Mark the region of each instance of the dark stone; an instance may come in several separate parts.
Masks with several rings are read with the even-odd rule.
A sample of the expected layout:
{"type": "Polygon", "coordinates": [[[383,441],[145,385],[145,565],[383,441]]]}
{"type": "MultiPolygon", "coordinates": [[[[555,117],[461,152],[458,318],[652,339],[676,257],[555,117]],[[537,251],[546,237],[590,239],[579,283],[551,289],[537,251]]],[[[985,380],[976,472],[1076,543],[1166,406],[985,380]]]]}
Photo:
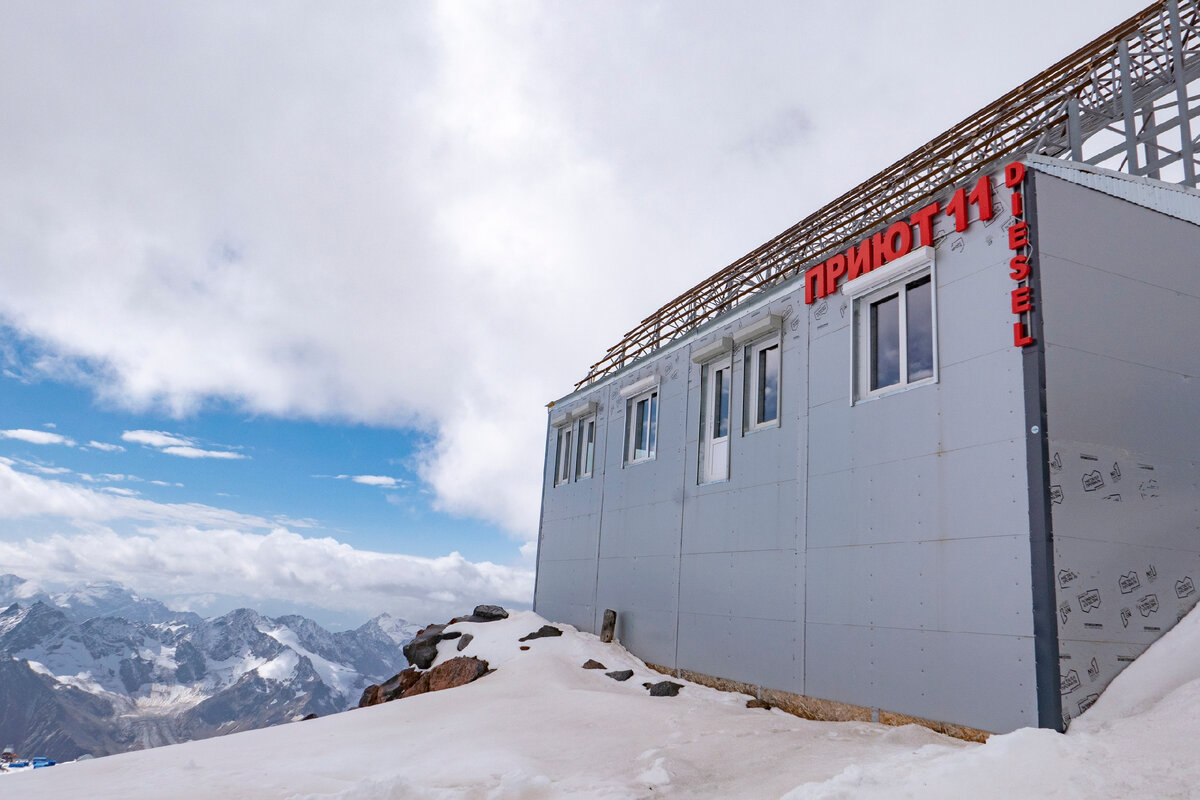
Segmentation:
{"type": "Polygon", "coordinates": [[[670,697],[677,696],[683,685],[670,681],[663,681],[647,686],[650,696],[665,696],[670,697]]]}
{"type": "Polygon", "coordinates": [[[473,639],[473,635],[469,633],[465,633],[460,639],[457,646],[457,651],[461,652],[466,648],[473,639]]]}
{"type": "Polygon", "coordinates": [[[433,624],[422,630],[408,643],[402,649],[405,657],[409,663],[421,669],[428,669],[437,656],[437,645],[446,626],[433,624]]]}
{"type": "Polygon", "coordinates": [[[602,643],[611,643],[614,637],[617,618],[616,612],[611,609],[605,609],[600,637],[602,643]]]}
{"type": "Polygon", "coordinates": [[[588,659],[582,666],[583,669],[598,669],[602,670],[607,668],[603,664],[593,659],[588,659]]]}
{"type": "Polygon", "coordinates": [[[629,679],[633,676],[633,670],[626,670],[614,671],[605,673],[607,676],[619,682],[623,682],[629,679]]]}
{"type": "Polygon", "coordinates": [[[769,710],[773,707],[768,703],[759,699],[752,699],[747,701],[746,707],[752,709],[762,709],[769,710]]]}
{"type": "Polygon", "coordinates": [[[527,641],[535,639],[550,637],[557,637],[562,635],[562,631],[554,626],[548,625],[544,625],[537,631],[520,638],[518,641],[527,641]]]}
{"type": "Polygon", "coordinates": [[[301,721],[305,721],[318,718],[319,715],[315,713],[310,713],[303,717],[301,721]]]}
{"type": "Polygon", "coordinates": [[[508,612],[500,606],[485,604],[483,605],[477,605],[474,610],[472,616],[481,621],[494,621],[508,618],[508,612]]]}
{"type": "Polygon", "coordinates": [[[450,640],[458,638],[463,635],[461,631],[456,631],[452,632],[444,633],[440,635],[440,640],[450,640]]]}
{"type": "Polygon", "coordinates": [[[520,650],[525,651],[527,651],[531,648],[527,645],[522,645],[521,647],[520,645],[520,650]]]}

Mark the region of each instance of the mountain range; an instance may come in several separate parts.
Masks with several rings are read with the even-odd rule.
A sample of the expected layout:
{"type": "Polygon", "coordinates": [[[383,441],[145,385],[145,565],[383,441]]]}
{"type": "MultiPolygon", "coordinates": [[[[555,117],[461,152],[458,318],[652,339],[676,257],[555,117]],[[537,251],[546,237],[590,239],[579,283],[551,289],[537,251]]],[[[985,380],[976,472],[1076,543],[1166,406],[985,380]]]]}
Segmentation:
{"type": "Polygon", "coordinates": [[[175,610],[114,583],[92,584],[52,594],[17,576],[0,574],[0,746],[12,746],[18,753],[68,760],[86,753],[98,756],[263,727],[353,708],[366,686],[384,680],[407,665],[401,649],[420,627],[383,613],[354,630],[331,632],[299,614],[269,618],[245,607],[213,619],[175,610]]]}

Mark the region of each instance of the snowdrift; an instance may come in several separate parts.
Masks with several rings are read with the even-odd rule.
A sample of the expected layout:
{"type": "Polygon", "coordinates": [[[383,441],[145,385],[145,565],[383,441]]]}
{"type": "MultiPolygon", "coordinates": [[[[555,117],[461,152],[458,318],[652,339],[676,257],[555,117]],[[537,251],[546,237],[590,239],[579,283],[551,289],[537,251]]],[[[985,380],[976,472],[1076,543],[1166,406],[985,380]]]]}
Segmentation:
{"type": "Polygon", "coordinates": [[[496,671],[460,688],[415,696],[310,721],[73,764],[0,778],[0,798],[278,798],[282,800],[396,800],[400,798],[504,798],[771,797],[808,798],[871,797],[1051,797],[1093,800],[1106,797],[1187,797],[1200,783],[1194,743],[1200,730],[1200,616],[1192,614],[1130,666],[1067,735],[1025,729],[974,746],[915,727],[806,721],[775,710],[747,709],[747,696],[723,693],[684,681],[678,697],[651,697],[642,683],[664,679],[618,646],[560,624],[564,636],[518,642],[547,622],[532,612],[514,612],[508,620],[450,625],[474,637],[461,654],[452,640],[441,645],[436,663],[464,654],[486,659],[496,671]],[[632,679],[618,683],[605,671],[634,671],[632,679]],[[581,668],[590,659],[603,663],[605,670],[581,668]]]}

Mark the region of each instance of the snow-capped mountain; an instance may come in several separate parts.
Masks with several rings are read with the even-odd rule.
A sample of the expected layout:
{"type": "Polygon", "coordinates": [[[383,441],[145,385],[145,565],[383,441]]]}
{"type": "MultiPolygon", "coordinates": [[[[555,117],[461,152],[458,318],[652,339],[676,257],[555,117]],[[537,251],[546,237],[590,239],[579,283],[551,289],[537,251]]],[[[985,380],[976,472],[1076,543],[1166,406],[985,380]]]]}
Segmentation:
{"type": "Polygon", "coordinates": [[[384,614],[351,631],[332,633],[306,617],[291,615],[271,619],[245,608],[209,620],[188,612],[177,612],[115,584],[90,585],[51,595],[11,574],[0,577],[0,744],[62,760],[86,753],[100,755],[262,727],[318,714],[322,716],[354,707],[366,685],[383,680],[407,665],[400,648],[420,627],[384,614]]]}

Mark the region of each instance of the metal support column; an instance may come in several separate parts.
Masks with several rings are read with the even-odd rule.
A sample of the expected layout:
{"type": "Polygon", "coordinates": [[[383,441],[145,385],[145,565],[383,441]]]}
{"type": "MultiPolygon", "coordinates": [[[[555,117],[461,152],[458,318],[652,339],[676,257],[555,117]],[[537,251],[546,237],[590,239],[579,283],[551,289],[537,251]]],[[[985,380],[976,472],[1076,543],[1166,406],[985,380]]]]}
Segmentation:
{"type": "Polygon", "coordinates": [[[1167,0],[1167,7],[1170,25],[1170,39],[1174,72],[1176,97],[1179,119],[1180,150],[1184,174],[1183,184],[1196,187],[1196,174],[1191,129],[1187,82],[1184,72],[1181,23],[1178,5],[1178,0],[1167,0]]]}
{"type": "Polygon", "coordinates": [[[1137,129],[1134,115],[1133,92],[1133,85],[1131,73],[1131,61],[1126,41],[1121,41],[1118,47],[1122,112],[1126,147],[1127,169],[1130,175],[1139,174],[1137,150],[1137,129]]]}

